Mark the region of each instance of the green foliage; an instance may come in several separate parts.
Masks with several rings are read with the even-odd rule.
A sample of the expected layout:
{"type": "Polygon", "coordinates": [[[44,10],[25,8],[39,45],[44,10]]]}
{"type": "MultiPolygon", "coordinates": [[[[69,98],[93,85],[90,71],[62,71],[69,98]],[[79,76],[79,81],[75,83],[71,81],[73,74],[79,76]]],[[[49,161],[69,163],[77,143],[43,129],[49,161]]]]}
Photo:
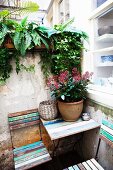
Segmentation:
{"type": "Polygon", "coordinates": [[[4,18],[9,15],[10,15],[10,11],[6,10],[2,10],[1,12],[0,10],[0,20],[4,18]]]}
{"type": "Polygon", "coordinates": [[[39,8],[39,5],[37,3],[30,1],[26,1],[28,2],[23,2],[22,4],[22,8],[19,10],[22,12],[29,13],[33,12],[37,12],[39,8]]]}
{"type": "Polygon", "coordinates": [[[19,51],[20,51],[21,55],[22,55],[24,56],[26,52],[26,50],[30,47],[32,38],[31,37],[30,33],[27,29],[27,17],[23,19],[16,27],[13,34],[13,31],[12,34],[12,39],[14,43],[15,48],[19,51]]]}
{"type": "Polygon", "coordinates": [[[10,53],[9,52],[7,49],[0,49],[0,84],[6,81],[6,78],[7,80],[10,76],[10,74],[12,70],[11,62],[12,56],[11,58],[12,54],[10,53]]]}
{"type": "MultiPolygon", "coordinates": [[[[55,74],[59,74],[62,71],[66,70],[71,71],[73,67],[75,67],[80,71],[81,71],[81,67],[80,67],[82,55],[82,51],[84,48],[83,44],[83,40],[88,38],[85,32],[75,29],[77,28],[70,27],[70,25],[73,21],[73,19],[65,23],[60,25],[56,25],[54,29],[45,27],[32,22],[33,23],[28,23],[27,21],[27,17],[26,17],[19,23],[13,20],[5,18],[2,18],[0,24],[0,45],[3,49],[2,54],[2,58],[1,62],[5,63],[5,67],[3,69],[1,68],[1,80],[6,80],[10,75],[10,74],[12,67],[10,63],[13,56],[14,60],[15,59],[16,66],[16,70],[17,74],[20,70],[33,71],[34,71],[34,65],[29,66],[27,67],[21,64],[20,63],[20,58],[26,54],[27,50],[32,49],[36,46],[41,46],[43,43],[47,49],[43,51],[45,52],[41,52],[41,61],[42,69],[46,77],[48,77],[51,73],[55,74]],[[3,48],[8,38],[10,38],[14,46],[14,51],[12,52],[12,57],[11,57],[7,57],[10,56],[10,51],[3,48]],[[5,68],[8,68],[8,72],[6,71],[5,73],[5,68]],[[5,56],[5,52],[6,50],[6,54],[5,56]]],[[[3,67],[3,64],[0,66],[3,67]]],[[[1,15],[5,15],[4,13],[1,15]]]]}
{"type": "Polygon", "coordinates": [[[37,12],[39,8],[39,5],[37,3],[30,1],[26,1],[28,2],[23,2],[21,3],[22,7],[17,9],[13,9],[13,11],[5,10],[0,11],[0,21],[2,19],[6,19],[6,18],[11,16],[11,14],[17,13],[15,14],[20,13],[18,14],[22,13],[20,14],[24,13],[28,13],[37,12]]]}
{"type": "Polygon", "coordinates": [[[59,74],[61,70],[62,71],[66,70],[71,71],[73,67],[75,67],[80,71],[81,71],[81,67],[82,53],[83,48],[84,50],[83,40],[87,40],[88,38],[87,34],[84,32],[73,27],[70,27],[70,25],[73,21],[73,19],[70,20],[63,24],[57,25],[54,26],[55,29],[53,29],[47,30],[48,36],[49,37],[50,37],[54,50],[49,56],[49,59],[48,56],[48,52],[43,54],[42,60],[43,60],[42,68],[46,76],[48,76],[50,69],[53,74],[59,74]],[[46,61],[46,65],[48,65],[48,67],[47,66],[45,67],[44,55],[45,55],[46,61]],[[45,68],[49,68],[46,70],[45,68]],[[47,71],[47,70],[48,70],[48,74],[47,71]],[[50,64],[51,62],[51,66],[50,64]]]}
{"type": "Polygon", "coordinates": [[[74,18],[70,19],[64,23],[62,24],[54,25],[54,29],[58,31],[63,32],[68,26],[69,28],[69,24],[70,25],[74,22],[74,18]]]}

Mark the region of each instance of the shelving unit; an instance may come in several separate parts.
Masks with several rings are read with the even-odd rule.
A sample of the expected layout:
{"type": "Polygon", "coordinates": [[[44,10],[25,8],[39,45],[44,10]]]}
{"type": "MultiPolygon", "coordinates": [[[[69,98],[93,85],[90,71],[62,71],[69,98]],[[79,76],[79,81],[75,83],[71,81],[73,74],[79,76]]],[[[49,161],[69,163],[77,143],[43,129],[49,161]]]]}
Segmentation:
{"type": "MultiPolygon", "coordinates": [[[[94,99],[97,95],[100,103],[101,101],[104,105],[108,105],[107,101],[103,101],[103,97],[102,96],[107,94],[112,100],[113,102],[113,85],[109,80],[110,77],[113,77],[113,60],[110,60],[103,62],[101,56],[107,56],[109,59],[109,55],[113,55],[113,34],[109,31],[111,27],[109,26],[113,26],[113,0],[108,0],[105,2],[100,6],[93,10],[90,16],[89,15],[89,19],[91,27],[91,36],[92,34],[90,41],[91,41],[90,44],[91,47],[90,54],[92,58],[92,62],[91,62],[94,74],[93,83],[89,88],[91,91],[89,89],[89,94],[90,98],[94,99]],[[100,27],[102,31],[102,33],[100,36],[99,31],[100,27]],[[108,28],[107,30],[105,29],[108,28]]],[[[109,105],[113,108],[112,103],[109,105]]]]}

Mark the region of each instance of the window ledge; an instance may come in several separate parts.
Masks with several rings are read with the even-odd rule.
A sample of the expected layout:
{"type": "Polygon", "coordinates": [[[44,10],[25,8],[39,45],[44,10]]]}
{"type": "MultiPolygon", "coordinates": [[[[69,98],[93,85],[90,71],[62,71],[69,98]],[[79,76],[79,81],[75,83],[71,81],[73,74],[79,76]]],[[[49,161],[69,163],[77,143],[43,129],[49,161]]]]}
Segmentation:
{"type": "Polygon", "coordinates": [[[92,89],[88,89],[88,93],[87,97],[90,99],[94,100],[96,102],[106,107],[108,107],[112,109],[113,109],[113,94],[110,94],[105,92],[99,91],[92,89]]]}

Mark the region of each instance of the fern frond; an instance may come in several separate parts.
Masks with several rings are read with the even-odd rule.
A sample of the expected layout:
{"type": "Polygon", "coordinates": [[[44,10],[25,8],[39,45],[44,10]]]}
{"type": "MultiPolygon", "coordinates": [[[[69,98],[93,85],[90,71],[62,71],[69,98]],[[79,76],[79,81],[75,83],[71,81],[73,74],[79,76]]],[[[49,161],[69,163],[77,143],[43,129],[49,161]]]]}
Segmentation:
{"type": "Polygon", "coordinates": [[[39,8],[39,5],[37,3],[30,1],[26,2],[22,2],[22,6],[21,11],[24,12],[28,13],[33,12],[37,12],[39,8]]]}

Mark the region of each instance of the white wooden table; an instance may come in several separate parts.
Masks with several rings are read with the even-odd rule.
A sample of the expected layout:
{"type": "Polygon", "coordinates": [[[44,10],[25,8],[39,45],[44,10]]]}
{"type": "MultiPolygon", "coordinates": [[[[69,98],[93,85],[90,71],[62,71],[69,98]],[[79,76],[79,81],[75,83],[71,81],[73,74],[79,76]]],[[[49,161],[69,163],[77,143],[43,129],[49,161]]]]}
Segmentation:
{"type": "Polygon", "coordinates": [[[88,121],[84,121],[81,119],[77,120],[79,121],[71,122],[67,122],[61,119],[57,119],[49,121],[46,121],[41,119],[43,124],[49,135],[52,141],[57,139],[64,138],[64,137],[72,135],[83,132],[93,129],[101,127],[100,126],[100,124],[98,123],[92,119],[91,119],[88,121]]]}
{"type": "Polygon", "coordinates": [[[56,152],[59,145],[59,143],[60,139],[68,136],[73,135],[87,131],[92,129],[99,128],[100,126],[100,124],[95,121],[92,119],[91,119],[88,121],[84,121],[81,119],[78,120],[74,122],[67,122],[60,118],[58,119],[53,120],[49,121],[46,121],[42,119],[41,120],[45,128],[48,133],[48,136],[49,134],[51,140],[53,143],[54,148],[53,150],[53,154],[52,158],[53,157],[55,156],[55,152],[56,152]],[[57,145],[55,144],[55,140],[59,140],[58,141],[57,145]]]}

